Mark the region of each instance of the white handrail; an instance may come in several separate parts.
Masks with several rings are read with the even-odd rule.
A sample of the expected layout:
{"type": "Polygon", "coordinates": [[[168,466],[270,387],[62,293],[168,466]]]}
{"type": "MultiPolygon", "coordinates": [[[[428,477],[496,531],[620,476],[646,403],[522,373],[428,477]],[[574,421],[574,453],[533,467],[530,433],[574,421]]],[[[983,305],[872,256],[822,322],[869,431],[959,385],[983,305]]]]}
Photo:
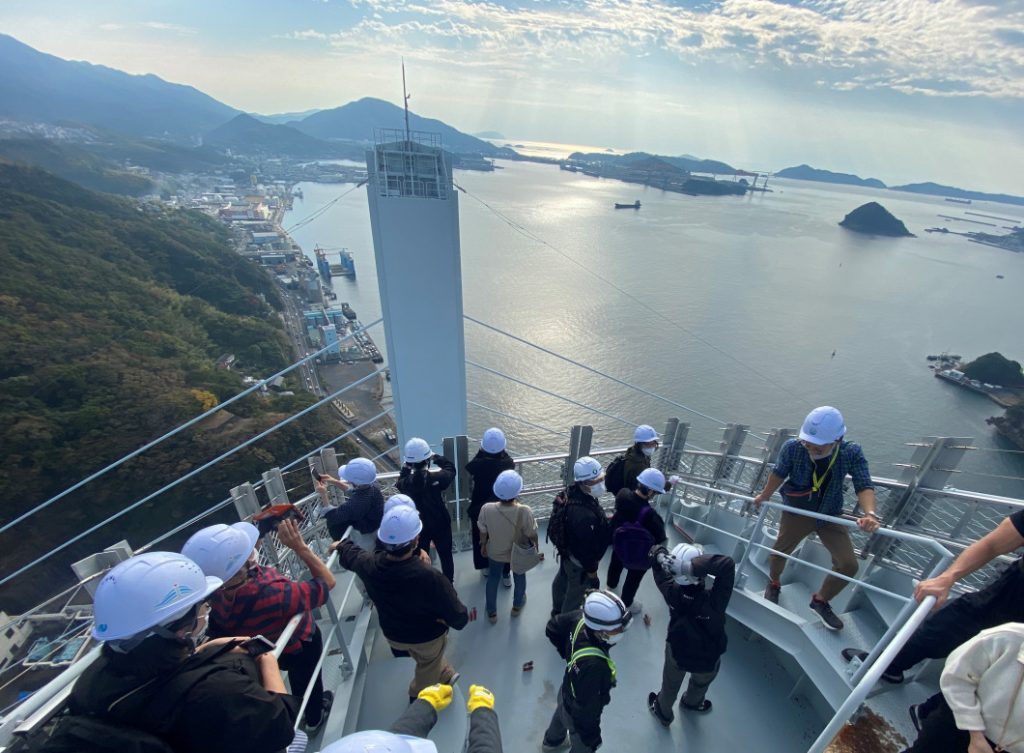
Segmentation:
{"type": "Polygon", "coordinates": [[[907,641],[929,614],[935,602],[935,597],[927,596],[918,606],[893,639],[836,711],[833,717],[806,753],[823,753],[843,726],[862,703],[888,666],[907,641]]]}

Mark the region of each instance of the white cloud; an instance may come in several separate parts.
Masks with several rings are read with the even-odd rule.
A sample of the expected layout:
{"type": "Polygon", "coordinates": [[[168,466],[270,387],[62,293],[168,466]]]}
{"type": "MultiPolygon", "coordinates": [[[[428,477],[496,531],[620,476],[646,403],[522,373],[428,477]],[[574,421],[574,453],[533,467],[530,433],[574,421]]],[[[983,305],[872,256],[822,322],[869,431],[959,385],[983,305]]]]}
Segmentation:
{"type": "Polygon", "coordinates": [[[121,24],[113,23],[101,23],[98,28],[103,31],[117,31],[122,29],[125,27],[121,24]]]}
{"type": "Polygon", "coordinates": [[[198,30],[192,27],[182,25],[157,21],[140,22],[139,26],[152,30],[168,32],[185,36],[189,36],[197,34],[198,30]]]}
{"type": "Polygon", "coordinates": [[[495,2],[356,0],[351,5],[372,12],[356,24],[325,37],[317,32],[293,32],[292,38],[321,40],[348,54],[398,54],[438,61],[457,59],[459,66],[497,65],[514,71],[562,69],[569,60],[588,66],[661,52],[687,64],[717,63],[744,69],[804,73],[809,81],[822,80],[838,90],[887,89],[941,97],[982,96],[1024,98],[1024,4],[1013,2],[1004,6],[961,0],[812,0],[800,6],[769,0],[724,0],[706,9],[687,9],[660,2],[636,0],[588,0],[584,3],[507,7],[495,2]]]}

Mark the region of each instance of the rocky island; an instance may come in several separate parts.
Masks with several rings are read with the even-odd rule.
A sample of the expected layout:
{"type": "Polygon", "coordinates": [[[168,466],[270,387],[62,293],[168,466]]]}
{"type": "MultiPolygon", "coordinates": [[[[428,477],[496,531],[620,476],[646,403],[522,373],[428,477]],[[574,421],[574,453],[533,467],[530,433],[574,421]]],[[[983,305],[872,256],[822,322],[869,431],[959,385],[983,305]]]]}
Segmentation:
{"type": "Polygon", "coordinates": [[[849,230],[865,234],[895,237],[917,237],[908,231],[905,225],[882,206],[876,202],[868,202],[846,215],[839,225],[849,230]]]}

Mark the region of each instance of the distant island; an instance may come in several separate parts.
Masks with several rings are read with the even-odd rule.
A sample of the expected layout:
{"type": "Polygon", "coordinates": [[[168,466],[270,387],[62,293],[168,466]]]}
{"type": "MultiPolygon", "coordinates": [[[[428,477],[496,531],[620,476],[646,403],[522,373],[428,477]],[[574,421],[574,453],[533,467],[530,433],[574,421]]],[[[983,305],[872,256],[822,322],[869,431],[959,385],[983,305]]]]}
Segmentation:
{"type": "Polygon", "coordinates": [[[883,189],[966,200],[989,201],[1024,206],[1024,197],[1004,194],[980,192],[929,182],[892,186],[888,186],[880,180],[873,178],[864,179],[856,175],[835,172],[802,164],[798,166],[784,168],[773,173],[774,177],[844,185],[852,185],[883,189]]]}
{"type": "Polygon", "coordinates": [[[814,168],[805,164],[787,168],[774,173],[774,177],[847,185],[855,185],[876,188],[887,188],[883,182],[874,178],[863,179],[856,175],[834,172],[822,169],[814,168]]]}
{"type": "Polygon", "coordinates": [[[903,222],[894,217],[890,212],[877,202],[869,202],[848,213],[839,225],[851,231],[866,234],[893,237],[916,237],[909,232],[903,222]]]}

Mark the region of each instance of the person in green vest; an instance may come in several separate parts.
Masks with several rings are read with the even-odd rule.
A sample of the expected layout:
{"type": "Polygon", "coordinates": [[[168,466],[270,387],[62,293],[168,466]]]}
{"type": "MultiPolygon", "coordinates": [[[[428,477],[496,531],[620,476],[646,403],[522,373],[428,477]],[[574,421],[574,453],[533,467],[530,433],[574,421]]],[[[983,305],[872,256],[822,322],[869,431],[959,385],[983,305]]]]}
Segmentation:
{"type": "Polygon", "coordinates": [[[600,723],[603,709],[610,701],[610,693],[616,682],[616,666],[609,656],[610,648],[619,641],[632,622],[632,614],[619,597],[610,590],[590,591],[585,598],[583,608],[555,616],[547,624],[546,635],[567,663],[558,698],[558,704],[542,740],[542,751],[557,751],[569,746],[570,753],[594,753],[602,744],[600,723]]]}

